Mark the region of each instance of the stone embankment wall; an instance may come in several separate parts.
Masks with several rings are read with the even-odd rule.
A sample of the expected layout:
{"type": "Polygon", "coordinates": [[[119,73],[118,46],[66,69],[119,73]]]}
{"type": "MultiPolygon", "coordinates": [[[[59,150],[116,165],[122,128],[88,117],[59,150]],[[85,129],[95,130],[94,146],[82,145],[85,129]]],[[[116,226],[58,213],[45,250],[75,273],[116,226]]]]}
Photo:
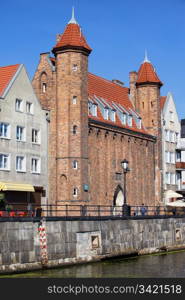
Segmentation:
{"type": "Polygon", "coordinates": [[[43,221],[42,223],[34,222],[0,222],[0,273],[7,273],[40,269],[44,267],[55,267],[64,265],[91,261],[121,255],[138,253],[139,255],[144,254],[177,249],[185,248],[185,218],[170,218],[166,219],[153,219],[131,220],[75,221],[43,221]]]}

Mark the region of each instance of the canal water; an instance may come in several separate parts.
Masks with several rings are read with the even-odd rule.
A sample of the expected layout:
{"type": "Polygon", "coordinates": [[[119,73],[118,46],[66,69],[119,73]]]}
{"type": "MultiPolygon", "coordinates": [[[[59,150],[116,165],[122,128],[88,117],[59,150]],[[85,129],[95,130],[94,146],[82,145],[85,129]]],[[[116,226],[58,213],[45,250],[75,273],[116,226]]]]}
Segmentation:
{"type": "Polygon", "coordinates": [[[4,276],[0,276],[0,277],[19,278],[86,278],[113,278],[117,277],[124,278],[142,278],[146,277],[151,278],[185,278],[185,251],[178,251],[165,254],[149,255],[140,256],[128,258],[119,258],[98,262],[71,266],[32,272],[21,274],[16,274],[4,276]]]}

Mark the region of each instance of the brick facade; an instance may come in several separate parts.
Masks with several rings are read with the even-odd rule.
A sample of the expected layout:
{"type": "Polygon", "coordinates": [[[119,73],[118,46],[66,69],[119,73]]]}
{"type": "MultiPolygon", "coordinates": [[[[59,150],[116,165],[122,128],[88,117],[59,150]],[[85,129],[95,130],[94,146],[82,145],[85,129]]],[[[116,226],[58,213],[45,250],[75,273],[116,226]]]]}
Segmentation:
{"type": "Polygon", "coordinates": [[[138,73],[134,72],[130,75],[132,81],[130,90],[132,102],[143,118],[144,124],[148,131],[148,134],[143,134],[139,132],[100,122],[88,118],[88,56],[90,52],[86,47],[87,43],[79,47],[74,47],[69,45],[64,47],[62,43],[59,49],[54,48],[55,59],[56,63],[54,64],[48,53],[42,54],[33,81],[33,86],[38,97],[44,107],[50,109],[49,155],[49,203],[54,204],[94,204],[113,205],[115,196],[115,192],[119,189],[123,190],[123,171],[120,164],[122,160],[126,158],[129,162],[130,171],[127,175],[127,202],[131,205],[144,203],[147,205],[156,205],[160,200],[160,137],[160,109],[158,112],[158,99],[160,89],[156,86],[136,87],[135,81],[138,73]],[[73,163],[76,159],[79,168],[73,169],[73,163]],[[84,185],[89,186],[89,191],[84,191],[84,185]],[[46,83],[46,90],[43,94],[43,83],[46,83]],[[74,196],[74,188],[77,188],[78,194],[74,196]],[[75,104],[72,100],[76,97],[75,104]],[[145,109],[142,109],[143,101],[145,109]]]}

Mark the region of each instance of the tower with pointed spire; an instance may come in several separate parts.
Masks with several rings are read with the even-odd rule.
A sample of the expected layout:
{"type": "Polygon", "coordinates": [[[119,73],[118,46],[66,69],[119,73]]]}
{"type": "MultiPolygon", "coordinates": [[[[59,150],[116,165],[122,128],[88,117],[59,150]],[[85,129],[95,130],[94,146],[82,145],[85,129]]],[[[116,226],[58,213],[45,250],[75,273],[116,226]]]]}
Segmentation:
{"type": "Polygon", "coordinates": [[[50,203],[57,204],[71,204],[71,201],[80,204],[89,199],[88,186],[88,116],[88,91],[87,87],[88,71],[88,57],[92,50],[87,43],[79,25],[76,20],[73,7],[72,12],[72,16],[65,29],[62,35],[58,35],[56,44],[52,50],[54,58],[49,57],[47,53],[41,55],[41,61],[35,74],[33,81],[33,85],[38,96],[41,101],[43,106],[50,109],[50,131],[49,135],[50,151],[50,164],[49,169],[50,175],[50,181],[52,188],[50,191],[50,203]],[[42,79],[44,75],[52,86],[52,93],[49,87],[43,91],[43,84],[42,79]]]}
{"type": "MultiPolygon", "coordinates": [[[[162,150],[161,135],[161,122],[160,99],[160,89],[163,84],[159,78],[152,64],[148,58],[147,52],[145,50],[145,57],[143,62],[140,67],[138,72],[136,73],[134,87],[134,89],[132,85],[132,95],[134,95],[134,102],[136,110],[140,113],[145,127],[150,134],[156,137],[155,154],[155,163],[156,173],[155,179],[156,191],[161,191],[161,177],[162,161],[161,154],[162,150]]],[[[161,195],[157,193],[156,198],[156,204],[159,200],[161,195]]],[[[134,77],[134,72],[131,72],[131,77],[134,77]]]]}
{"type": "Polygon", "coordinates": [[[87,83],[88,59],[91,49],[87,43],[75,18],[73,8],[72,13],[72,17],[66,27],[64,32],[52,51],[55,56],[56,74],[56,117],[57,123],[56,136],[57,186],[57,204],[61,201],[67,202],[72,200],[77,203],[82,203],[88,200],[88,191],[84,190],[84,186],[88,186],[88,123],[88,94],[87,83]],[[64,183],[62,181],[66,181],[67,189],[63,189],[64,183]]]}

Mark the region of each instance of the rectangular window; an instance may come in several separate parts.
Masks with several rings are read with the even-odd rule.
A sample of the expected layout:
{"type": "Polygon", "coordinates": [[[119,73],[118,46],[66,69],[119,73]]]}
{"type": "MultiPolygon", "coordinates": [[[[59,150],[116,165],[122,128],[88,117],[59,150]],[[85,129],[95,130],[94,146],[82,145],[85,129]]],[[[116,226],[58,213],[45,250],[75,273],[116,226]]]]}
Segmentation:
{"type": "Polygon", "coordinates": [[[107,120],[109,119],[109,109],[108,108],[104,108],[104,119],[107,120]]]}
{"type": "Polygon", "coordinates": [[[174,152],[170,152],[170,162],[173,164],[175,164],[175,153],[174,152]]]}
{"type": "Polygon", "coordinates": [[[175,174],[176,173],[171,173],[171,184],[174,185],[176,184],[176,178],[174,177],[176,177],[175,174]]]}
{"type": "Polygon", "coordinates": [[[178,151],[176,153],[176,160],[177,162],[181,162],[181,153],[182,152],[178,151]]]}
{"type": "Polygon", "coordinates": [[[170,152],[168,151],[165,152],[166,163],[170,163],[170,152]]]}
{"type": "Polygon", "coordinates": [[[175,132],[171,131],[170,130],[169,137],[169,141],[173,143],[175,142],[175,132]]]}
{"type": "Polygon", "coordinates": [[[29,102],[26,102],[26,113],[31,114],[33,114],[33,103],[29,102]]]}
{"type": "Polygon", "coordinates": [[[169,130],[165,130],[165,137],[166,141],[170,141],[170,131],[169,130]]]}
{"type": "Polygon", "coordinates": [[[19,112],[22,112],[23,110],[23,101],[20,99],[16,99],[15,104],[15,110],[19,112]]]}
{"type": "Polygon", "coordinates": [[[26,170],[26,160],[24,156],[17,156],[16,159],[16,171],[19,172],[25,172],[26,170]]]}
{"type": "Polygon", "coordinates": [[[76,105],[77,103],[77,96],[73,96],[72,100],[72,104],[76,105]]]}
{"type": "Polygon", "coordinates": [[[25,141],[25,128],[20,126],[17,126],[16,129],[16,140],[19,141],[25,141]]]}
{"type": "Polygon", "coordinates": [[[32,158],[31,161],[31,172],[34,173],[38,173],[36,174],[40,173],[41,168],[40,163],[40,159],[38,158],[32,158]]]}
{"type": "Polygon", "coordinates": [[[170,173],[168,171],[166,174],[166,184],[170,184],[170,173]]]}
{"type": "Polygon", "coordinates": [[[122,115],[122,123],[125,124],[126,124],[127,118],[126,114],[124,112],[122,115]]]}
{"type": "Polygon", "coordinates": [[[141,118],[136,118],[136,122],[137,128],[141,129],[141,123],[142,125],[141,118]]]}
{"type": "Polygon", "coordinates": [[[3,138],[10,138],[10,125],[7,123],[0,123],[0,137],[3,138]]]}
{"type": "Polygon", "coordinates": [[[10,155],[8,154],[0,154],[0,169],[3,170],[9,170],[10,166],[10,155]]]}
{"type": "Polygon", "coordinates": [[[40,131],[35,129],[32,129],[32,143],[40,144],[40,131]]]}
{"type": "Polygon", "coordinates": [[[97,105],[95,104],[93,104],[91,110],[93,116],[97,116],[97,105]]]}
{"type": "Polygon", "coordinates": [[[130,115],[128,115],[128,120],[127,118],[128,126],[130,126],[131,128],[132,124],[132,116],[130,115]]]}
{"type": "Polygon", "coordinates": [[[110,119],[111,117],[111,121],[115,122],[116,118],[116,113],[113,109],[111,112],[110,119]]]}

